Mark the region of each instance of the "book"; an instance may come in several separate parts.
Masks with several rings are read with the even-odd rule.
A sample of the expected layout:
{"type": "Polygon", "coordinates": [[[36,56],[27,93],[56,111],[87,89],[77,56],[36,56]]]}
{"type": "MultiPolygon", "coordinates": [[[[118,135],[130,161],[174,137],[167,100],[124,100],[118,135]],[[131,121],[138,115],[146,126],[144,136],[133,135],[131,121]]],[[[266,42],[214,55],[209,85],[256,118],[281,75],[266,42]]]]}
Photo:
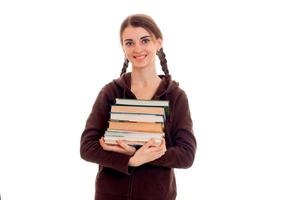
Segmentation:
{"type": "Polygon", "coordinates": [[[164,124],[168,115],[169,109],[169,101],[161,100],[146,100],[128,99],[124,99],[116,98],[116,104],[111,106],[110,117],[108,122],[109,126],[105,132],[104,137],[105,143],[110,144],[117,144],[116,140],[122,140],[129,145],[138,146],[143,145],[147,142],[152,138],[154,139],[155,143],[154,145],[160,145],[162,140],[165,136],[164,129],[164,124]]]}
{"type": "Polygon", "coordinates": [[[164,125],[160,123],[142,122],[136,123],[138,122],[123,122],[113,121],[109,121],[109,129],[125,130],[130,131],[138,131],[145,132],[149,131],[152,132],[163,133],[163,131],[164,125]]]}
{"type": "MultiPolygon", "coordinates": [[[[141,146],[145,144],[146,143],[148,142],[146,141],[133,141],[123,140],[126,144],[135,146],[136,145],[141,146]]],[[[117,144],[116,140],[111,140],[107,139],[106,138],[105,143],[110,144],[114,144],[118,145],[117,144]]],[[[157,141],[159,140],[155,141],[154,146],[159,146],[161,143],[160,139],[159,141],[157,141]]]]}
{"type": "Polygon", "coordinates": [[[132,99],[126,99],[116,98],[116,104],[119,105],[132,105],[149,106],[166,107],[170,106],[169,105],[169,101],[165,100],[148,100],[132,99]]]}
{"type": "MultiPolygon", "coordinates": [[[[105,136],[104,139],[107,140],[116,140],[114,141],[118,140],[131,141],[146,142],[150,140],[151,138],[123,138],[115,137],[105,136]]],[[[156,142],[160,142],[161,140],[161,138],[153,138],[155,141],[156,142]]]]}
{"type": "Polygon", "coordinates": [[[136,131],[120,130],[108,128],[106,132],[115,133],[119,133],[123,134],[121,133],[128,134],[144,134],[142,135],[147,134],[151,135],[156,134],[163,135],[166,133],[151,132],[136,131]]]}
{"type": "Polygon", "coordinates": [[[115,137],[124,138],[124,137],[131,138],[138,138],[136,137],[149,139],[152,138],[162,138],[164,135],[164,133],[155,133],[139,132],[121,132],[109,131],[105,131],[105,136],[115,137]]]}
{"type": "Polygon", "coordinates": [[[144,113],[159,115],[165,115],[164,108],[162,107],[153,107],[145,106],[147,107],[139,106],[135,106],[117,105],[112,105],[111,110],[111,112],[120,113],[129,113],[146,114],[144,113]]]}
{"type": "Polygon", "coordinates": [[[132,106],[155,107],[163,107],[165,111],[165,115],[167,115],[168,116],[170,111],[169,108],[169,101],[167,100],[150,100],[132,99],[126,99],[116,98],[116,105],[123,105],[132,106]]]}
{"type": "Polygon", "coordinates": [[[110,115],[110,119],[116,121],[122,121],[139,122],[159,122],[163,123],[164,121],[164,116],[162,115],[145,114],[129,113],[119,113],[111,112],[110,115]]]}

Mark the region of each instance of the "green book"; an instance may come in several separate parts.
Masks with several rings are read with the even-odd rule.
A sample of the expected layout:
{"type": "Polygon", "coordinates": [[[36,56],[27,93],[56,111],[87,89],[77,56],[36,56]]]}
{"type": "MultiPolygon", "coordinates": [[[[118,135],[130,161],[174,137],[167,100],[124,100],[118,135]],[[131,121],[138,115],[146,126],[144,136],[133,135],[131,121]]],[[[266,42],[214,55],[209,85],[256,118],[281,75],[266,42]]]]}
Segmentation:
{"type": "Polygon", "coordinates": [[[120,98],[116,98],[116,105],[120,105],[135,106],[153,107],[162,107],[165,109],[165,113],[168,117],[170,111],[169,110],[169,101],[167,100],[150,100],[132,99],[120,98]]]}

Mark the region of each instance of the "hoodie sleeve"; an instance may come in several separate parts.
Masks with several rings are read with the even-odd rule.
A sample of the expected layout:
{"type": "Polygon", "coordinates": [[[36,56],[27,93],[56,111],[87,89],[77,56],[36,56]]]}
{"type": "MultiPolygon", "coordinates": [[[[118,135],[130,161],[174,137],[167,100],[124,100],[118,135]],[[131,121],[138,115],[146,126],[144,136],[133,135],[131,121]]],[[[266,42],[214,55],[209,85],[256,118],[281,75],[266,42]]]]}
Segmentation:
{"type": "Polygon", "coordinates": [[[171,168],[188,168],[192,166],[194,159],[196,151],[197,146],[195,137],[193,133],[193,126],[189,108],[188,100],[184,90],[179,96],[175,103],[173,111],[174,117],[172,123],[172,127],[170,132],[173,142],[173,146],[169,147],[166,152],[163,156],[149,163],[150,164],[171,168]]]}
{"type": "Polygon", "coordinates": [[[100,144],[99,140],[104,134],[108,126],[109,115],[110,109],[110,102],[107,93],[107,87],[104,87],[100,92],[93,106],[92,111],[89,116],[87,120],[85,129],[82,134],[81,138],[80,147],[80,154],[83,159],[89,162],[97,163],[102,166],[111,168],[124,173],[129,174],[128,169],[128,164],[130,156],[119,153],[109,151],[105,151],[100,144]]]}

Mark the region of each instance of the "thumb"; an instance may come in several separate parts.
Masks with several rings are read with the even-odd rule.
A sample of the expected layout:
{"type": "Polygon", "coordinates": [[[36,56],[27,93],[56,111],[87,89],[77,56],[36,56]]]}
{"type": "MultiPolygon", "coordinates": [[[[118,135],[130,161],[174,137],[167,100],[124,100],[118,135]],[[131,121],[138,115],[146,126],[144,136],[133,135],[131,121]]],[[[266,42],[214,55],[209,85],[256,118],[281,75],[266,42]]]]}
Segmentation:
{"type": "Polygon", "coordinates": [[[131,146],[130,146],[127,144],[125,144],[127,143],[121,140],[118,140],[116,141],[117,143],[118,144],[124,149],[127,151],[131,151],[135,150],[135,148],[131,146]]]}
{"type": "Polygon", "coordinates": [[[148,139],[148,142],[144,144],[141,148],[143,149],[147,149],[155,143],[153,142],[155,142],[153,138],[152,137],[149,141],[148,139]]]}

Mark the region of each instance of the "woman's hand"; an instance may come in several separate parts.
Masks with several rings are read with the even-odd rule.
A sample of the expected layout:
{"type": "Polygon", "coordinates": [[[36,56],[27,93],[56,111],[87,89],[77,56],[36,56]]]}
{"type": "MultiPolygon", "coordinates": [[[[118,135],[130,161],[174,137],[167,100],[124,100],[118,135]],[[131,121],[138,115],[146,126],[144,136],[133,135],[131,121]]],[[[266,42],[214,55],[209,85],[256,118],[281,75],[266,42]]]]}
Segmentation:
{"type": "Polygon", "coordinates": [[[154,142],[155,142],[154,139],[151,139],[139,149],[135,152],[135,153],[130,159],[128,165],[134,167],[136,167],[142,165],[142,164],[150,162],[159,158],[165,154],[166,150],[165,140],[163,138],[160,146],[153,146],[154,142]]]}
{"type": "Polygon", "coordinates": [[[100,144],[104,150],[109,151],[111,151],[124,154],[131,156],[135,154],[136,150],[134,147],[127,145],[124,141],[120,140],[117,140],[118,145],[110,144],[106,144],[103,137],[100,138],[102,139],[99,139],[100,144]]]}

